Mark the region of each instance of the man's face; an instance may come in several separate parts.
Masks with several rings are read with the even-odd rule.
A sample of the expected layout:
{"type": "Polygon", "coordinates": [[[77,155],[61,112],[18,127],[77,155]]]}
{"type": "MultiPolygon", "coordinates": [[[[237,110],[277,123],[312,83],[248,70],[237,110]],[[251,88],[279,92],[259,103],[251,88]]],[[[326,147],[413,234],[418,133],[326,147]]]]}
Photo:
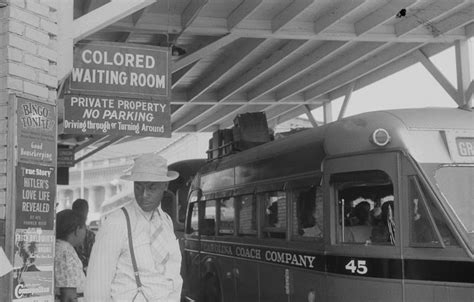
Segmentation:
{"type": "Polygon", "coordinates": [[[163,196],[164,191],[167,189],[168,183],[166,182],[144,182],[134,181],[134,192],[135,198],[138,204],[142,210],[146,212],[150,212],[157,208],[160,204],[163,196]]]}

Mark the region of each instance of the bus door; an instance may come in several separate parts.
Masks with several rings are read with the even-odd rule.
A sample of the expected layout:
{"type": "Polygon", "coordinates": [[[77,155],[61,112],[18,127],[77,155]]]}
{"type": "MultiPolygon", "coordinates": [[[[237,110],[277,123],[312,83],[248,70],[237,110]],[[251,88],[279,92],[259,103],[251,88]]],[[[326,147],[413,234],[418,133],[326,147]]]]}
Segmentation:
{"type": "Polygon", "coordinates": [[[199,283],[194,280],[200,280],[200,262],[201,256],[200,256],[199,223],[200,212],[199,202],[201,191],[199,190],[193,190],[189,196],[189,201],[187,209],[188,213],[185,225],[184,245],[182,265],[182,269],[181,269],[183,280],[183,295],[194,299],[198,298],[199,290],[199,283]]]}
{"type": "Polygon", "coordinates": [[[399,186],[400,154],[396,152],[383,152],[333,158],[326,160],[324,164],[324,193],[329,205],[326,209],[325,217],[330,217],[327,225],[330,229],[330,238],[326,247],[327,295],[327,301],[402,301],[403,297],[402,276],[402,264],[400,242],[400,200],[399,186]]]}
{"type": "MultiPolygon", "coordinates": [[[[424,177],[419,169],[406,158],[403,167],[403,181],[405,204],[403,224],[407,226],[404,230],[405,234],[403,247],[405,280],[404,284],[406,301],[473,301],[474,297],[473,272],[474,264],[471,257],[462,246],[463,241],[450,219],[450,208],[443,208],[442,204],[431,189],[428,181],[436,182],[436,188],[440,189],[447,201],[453,202],[455,196],[467,196],[472,190],[472,174],[462,174],[469,168],[460,166],[450,166],[446,167],[438,164],[425,164],[423,168],[428,178],[424,177]]],[[[470,207],[468,196],[465,201],[468,206],[462,210],[469,211],[470,207]]],[[[457,217],[452,213],[451,217],[457,217]]]]}
{"type": "Polygon", "coordinates": [[[203,295],[200,301],[234,301],[235,293],[234,264],[232,245],[227,242],[234,234],[233,220],[230,219],[231,212],[230,208],[233,207],[233,197],[221,197],[213,196],[212,198],[208,197],[201,201],[201,206],[202,212],[200,224],[201,264],[201,289],[203,295]]]}

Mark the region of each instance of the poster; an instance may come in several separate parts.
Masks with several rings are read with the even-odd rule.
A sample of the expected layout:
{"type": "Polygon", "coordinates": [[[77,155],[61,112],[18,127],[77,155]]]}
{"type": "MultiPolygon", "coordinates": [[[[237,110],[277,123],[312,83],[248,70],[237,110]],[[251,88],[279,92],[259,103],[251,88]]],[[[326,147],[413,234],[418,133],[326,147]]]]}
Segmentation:
{"type": "Polygon", "coordinates": [[[17,108],[18,150],[18,157],[19,161],[54,165],[56,160],[57,138],[56,136],[57,116],[54,106],[49,104],[17,97],[17,108]]]}
{"type": "Polygon", "coordinates": [[[53,278],[54,264],[54,252],[55,236],[52,230],[47,231],[40,228],[32,228],[28,229],[17,229],[15,232],[15,246],[13,278],[13,301],[30,302],[40,302],[53,301],[54,297],[54,282],[53,278]]]}
{"type": "Polygon", "coordinates": [[[64,102],[65,111],[63,121],[64,133],[115,135],[126,136],[124,135],[138,136],[171,137],[170,112],[170,107],[167,101],[126,98],[109,96],[105,97],[97,96],[73,95],[65,95],[64,102]]]}
{"type": "Polygon", "coordinates": [[[44,166],[19,162],[16,171],[16,229],[37,228],[41,228],[45,230],[53,230],[54,226],[54,205],[56,190],[56,178],[55,167],[44,166]]]}

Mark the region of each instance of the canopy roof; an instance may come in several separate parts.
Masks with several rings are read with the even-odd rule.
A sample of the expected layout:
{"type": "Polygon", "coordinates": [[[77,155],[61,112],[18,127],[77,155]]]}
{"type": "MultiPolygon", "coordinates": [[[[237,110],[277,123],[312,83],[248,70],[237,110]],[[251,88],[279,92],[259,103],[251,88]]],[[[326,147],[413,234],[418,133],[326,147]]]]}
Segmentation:
{"type": "MultiPolygon", "coordinates": [[[[315,109],[416,63],[421,62],[458,104],[462,105],[469,101],[458,97],[456,90],[434,66],[429,57],[474,36],[474,0],[468,0],[297,0],[92,0],[84,1],[74,0],[74,41],[106,41],[172,47],[176,54],[172,59],[171,123],[173,132],[207,132],[232,126],[234,117],[239,113],[265,111],[269,124],[277,124],[315,109]]],[[[89,136],[89,143],[98,142],[105,144],[121,138],[89,136]]],[[[464,72],[458,63],[458,74],[464,72]]],[[[458,58],[464,57],[461,50],[458,58]]]]}

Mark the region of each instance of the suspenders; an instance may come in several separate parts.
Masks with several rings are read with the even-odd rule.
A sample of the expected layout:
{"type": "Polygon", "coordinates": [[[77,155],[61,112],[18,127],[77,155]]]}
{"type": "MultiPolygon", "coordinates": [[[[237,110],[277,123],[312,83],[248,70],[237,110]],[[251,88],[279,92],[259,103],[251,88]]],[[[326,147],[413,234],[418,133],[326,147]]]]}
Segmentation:
{"type": "Polygon", "coordinates": [[[143,291],[143,286],[141,282],[139,274],[135,256],[133,247],[132,236],[130,219],[129,215],[127,211],[123,206],[121,209],[123,211],[126,218],[127,223],[128,237],[129,248],[131,256],[132,264],[133,266],[135,279],[137,287],[137,292],[133,299],[134,301],[137,296],[140,292],[142,294],[146,301],[148,301],[143,291]]]}

